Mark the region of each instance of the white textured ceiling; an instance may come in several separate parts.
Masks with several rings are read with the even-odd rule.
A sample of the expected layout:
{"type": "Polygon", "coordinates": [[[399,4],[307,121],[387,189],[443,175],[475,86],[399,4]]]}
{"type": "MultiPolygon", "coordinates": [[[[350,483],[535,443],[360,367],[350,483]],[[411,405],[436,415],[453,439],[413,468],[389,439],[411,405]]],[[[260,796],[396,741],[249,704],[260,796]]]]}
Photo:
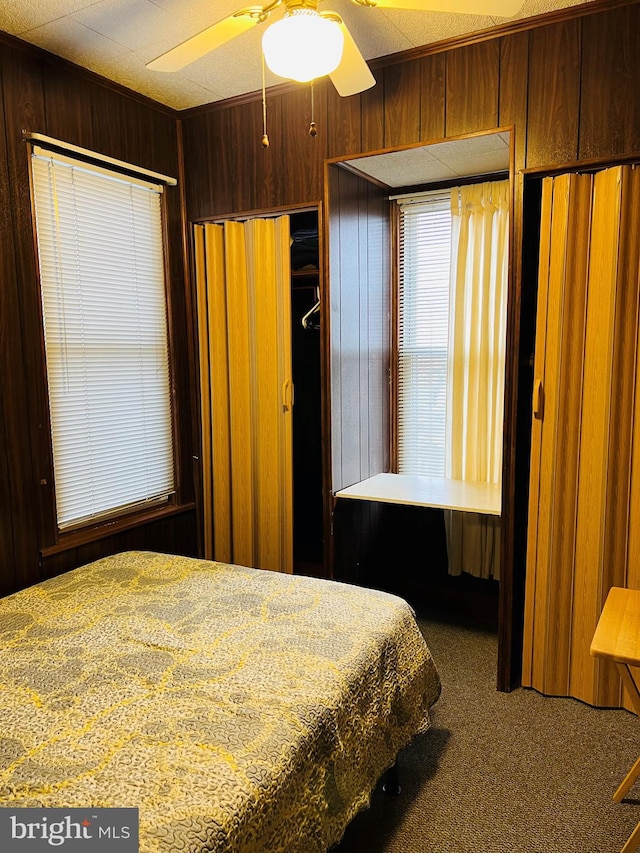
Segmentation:
{"type": "MultiPolygon", "coordinates": [[[[261,37],[265,24],[258,25],[219,49],[175,73],[154,72],[144,68],[147,62],[215,22],[252,3],[241,0],[0,0],[0,29],[74,62],[173,108],[184,109],[258,90],[261,85],[261,37]]],[[[568,6],[581,4],[584,0],[524,0],[521,10],[511,19],[474,15],[367,8],[356,6],[348,0],[322,0],[321,11],[334,10],[342,16],[365,58],[371,59],[487,28],[511,20],[528,17],[568,6]]],[[[267,71],[267,86],[285,81],[267,71]]]]}
{"type": "Polygon", "coordinates": [[[509,132],[478,135],[463,139],[403,149],[378,155],[369,155],[343,161],[347,166],[382,183],[391,188],[400,188],[442,182],[475,175],[485,175],[509,171],[509,132]]]}

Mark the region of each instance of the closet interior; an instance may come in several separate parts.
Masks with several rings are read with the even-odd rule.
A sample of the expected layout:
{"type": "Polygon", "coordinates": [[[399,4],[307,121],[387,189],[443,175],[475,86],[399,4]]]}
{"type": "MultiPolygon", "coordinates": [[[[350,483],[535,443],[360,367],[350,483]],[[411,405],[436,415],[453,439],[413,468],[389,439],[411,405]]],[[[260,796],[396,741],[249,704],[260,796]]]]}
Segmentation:
{"type": "MultiPolygon", "coordinates": [[[[474,141],[417,146],[411,151],[391,152],[369,158],[365,155],[345,162],[337,160],[329,166],[328,206],[331,354],[332,494],[384,472],[397,471],[392,453],[395,425],[391,380],[394,368],[394,311],[397,301],[394,255],[395,230],[390,198],[444,187],[436,178],[423,174],[425,160],[436,167],[434,150],[441,158],[453,157],[467,173],[457,183],[472,183],[505,178],[509,146],[508,133],[484,141],[487,146],[495,145],[495,162],[480,158],[474,141]]],[[[332,518],[335,578],[401,594],[417,607],[433,607],[478,620],[494,628],[498,623],[500,583],[497,579],[450,573],[444,514],[442,509],[385,500],[348,500],[336,498],[332,518]]]]}
{"type": "Polygon", "coordinates": [[[295,573],[323,576],[323,495],[322,470],[321,349],[320,314],[320,264],[317,210],[290,213],[291,251],[291,300],[292,370],[294,389],[293,424],[293,568],[295,573]]]}

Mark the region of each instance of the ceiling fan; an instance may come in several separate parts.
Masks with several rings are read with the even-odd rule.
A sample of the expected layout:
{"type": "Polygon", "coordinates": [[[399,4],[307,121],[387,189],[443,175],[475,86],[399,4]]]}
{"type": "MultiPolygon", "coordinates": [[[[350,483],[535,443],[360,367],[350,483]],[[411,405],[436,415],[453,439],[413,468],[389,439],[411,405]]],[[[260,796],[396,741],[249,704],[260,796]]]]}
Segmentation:
{"type": "MultiPolygon", "coordinates": [[[[244,8],[221,20],[149,62],[146,67],[151,70],[172,72],[179,70],[255,26],[271,20],[263,36],[263,53],[267,65],[276,75],[305,82],[328,74],[339,94],[345,97],[366,90],[375,84],[375,79],[349,31],[339,15],[330,11],[318,11],[318,0],[273,0],[266,5],[244,8]]],[[[524,0],[352,0],[355,4],[370,10],[376,8],[478,14],[509,17],[515,14],[524,0]]]]}

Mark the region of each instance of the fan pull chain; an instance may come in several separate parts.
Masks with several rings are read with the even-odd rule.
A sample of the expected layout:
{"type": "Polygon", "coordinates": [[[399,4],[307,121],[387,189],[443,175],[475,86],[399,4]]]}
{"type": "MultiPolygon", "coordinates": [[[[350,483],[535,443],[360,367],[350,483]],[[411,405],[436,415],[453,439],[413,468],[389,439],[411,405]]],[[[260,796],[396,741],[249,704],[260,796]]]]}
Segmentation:
{"type": "Polygon", "coordinates": [[[317,127],[314,118],[315,107],[314,90],[314,82],[312,79],[310,86],[311,92],[311,120],[309,128],[309,134],[313,139],[317,134],[317,127]]]}
{"type": "Polygon", "coordinates": [[[264,53],[261,52],[262,64],[262,105],[263,127],[263,134],[261,142],[263,148],[266,149],[269,147],[270,143],[267,131],[267,122],[266,99],[265,65],[264,53]]]}

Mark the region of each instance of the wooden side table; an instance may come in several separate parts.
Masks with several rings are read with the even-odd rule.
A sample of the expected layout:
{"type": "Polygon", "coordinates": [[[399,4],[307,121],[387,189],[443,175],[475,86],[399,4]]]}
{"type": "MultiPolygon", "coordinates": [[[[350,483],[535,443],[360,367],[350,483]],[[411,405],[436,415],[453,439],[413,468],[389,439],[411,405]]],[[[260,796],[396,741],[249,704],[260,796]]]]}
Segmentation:
{"type": "MultiPolygon", "coordinates": [[[[590,651],[592,655],[613,661],[629,694],[635,712],[640,718],[640,693],[630,667],[640,667],[640,590],[612,587],[609,592],[591,643],[590,651]]],[[[621,802],[640,775],[640,756],[621,783],[613,796],[614,801],[621,802]]],[[[634,853],[640,845],[640,822],[623,847],[621,853],[634,853]]]]}

